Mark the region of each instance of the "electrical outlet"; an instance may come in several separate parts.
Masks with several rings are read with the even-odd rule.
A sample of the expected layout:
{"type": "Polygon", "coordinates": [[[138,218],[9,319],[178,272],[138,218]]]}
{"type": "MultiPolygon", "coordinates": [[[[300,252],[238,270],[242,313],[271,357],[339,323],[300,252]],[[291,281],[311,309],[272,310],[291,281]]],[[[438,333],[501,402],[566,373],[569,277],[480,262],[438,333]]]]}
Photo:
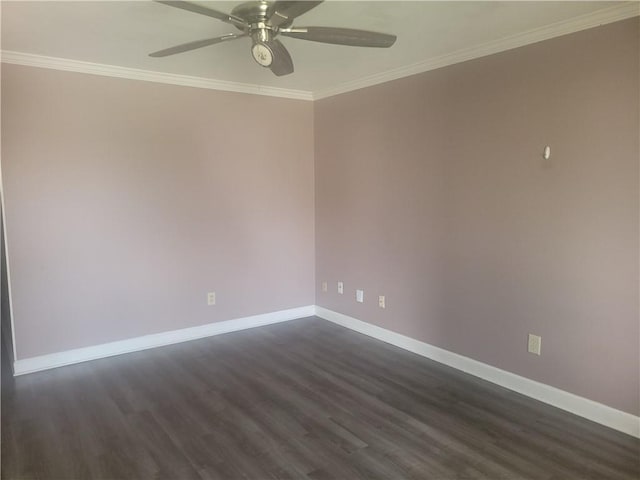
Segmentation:
{"type": "Polygon", "coordinates": [[[207,305],[210,306],[215,305],[216,303],[216,293],[214,292],[209,292],[207,295],[207,305]]]}
{"type": "Polygon", "coordinates": [[[339,294],[343,294],[344,292],[344,286],[343,282],[339,281],[337,284],[337,290],[339,294]]]}
{"type": "Polygon", "coordinates": [[[528,336],[528,352],[531,353],[538,355],[541,355],[541,337],[536,335],[530,334],[528,336]]]}
{"type": "Polygon", "coordinates": [[[323,281],[321,286],[322,290],[322,292],[327,292],[328,288],[327,283],[326,281],[323,281]]]}
{"type": "Polygon", "coordinates": [[[363,303],[364,299],[364,294],[363,290],[356,290],[356,301],[360,303],[363,303]]]}
{"type": "Polygon", "coordinates": [[[385,309],[386,308],[385,297],[384,295],[380,295],[379,298],[379,307],[383,309],[385,309]]]}

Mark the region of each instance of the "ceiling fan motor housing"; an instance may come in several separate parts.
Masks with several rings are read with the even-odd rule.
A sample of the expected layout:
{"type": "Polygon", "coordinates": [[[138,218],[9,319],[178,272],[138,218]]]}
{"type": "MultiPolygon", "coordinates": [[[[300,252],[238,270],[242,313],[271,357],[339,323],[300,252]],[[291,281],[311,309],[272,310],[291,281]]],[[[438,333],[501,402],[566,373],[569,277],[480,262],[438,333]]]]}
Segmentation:
{"type": "Polygon", "coordinates": [[[274,54],[271,43],[277,32],[277,27],[274,28],[267,20],[274,14],[273,2],[261,1],[253,1],[240,4],[232,10],[232,15],[236,16],[245,20],[250,26],[249,31],[252,41],[251,52],[254,59],[258,64],[264,67],[269,67],[272,63],[274,58],[274,54]]]}
{"type": "MultiPolygon", "coordinates": [[[[274,2],[260,1],[253,1],[249,2],[243,3],[235,7],[232,11],[232,15],[243,19],[250,24],[264,23],[265,22],[274,15],[274,2]]],[[[290,26],[292,20],[288,20],[287,22],[280,25],[281,27],[290,26]]],[[[239,25],[238,28],[242,29],[239,25]]]]}

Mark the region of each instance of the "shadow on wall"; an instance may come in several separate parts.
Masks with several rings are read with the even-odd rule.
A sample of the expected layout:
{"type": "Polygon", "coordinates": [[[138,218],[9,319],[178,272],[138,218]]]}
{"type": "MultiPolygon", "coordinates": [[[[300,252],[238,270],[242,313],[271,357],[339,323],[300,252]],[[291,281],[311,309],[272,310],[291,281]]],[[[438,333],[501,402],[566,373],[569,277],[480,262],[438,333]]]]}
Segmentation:
{"type": "Polygon", "coordinates": [[[11,315],[9,299],[6,251],[4,229],[4,212],[3,207],[0,203],[0,228],[1,250],[1,337],[1,348],[3,349],[2,362],[14,358],[12,340],[11,319],[11,315]]]}

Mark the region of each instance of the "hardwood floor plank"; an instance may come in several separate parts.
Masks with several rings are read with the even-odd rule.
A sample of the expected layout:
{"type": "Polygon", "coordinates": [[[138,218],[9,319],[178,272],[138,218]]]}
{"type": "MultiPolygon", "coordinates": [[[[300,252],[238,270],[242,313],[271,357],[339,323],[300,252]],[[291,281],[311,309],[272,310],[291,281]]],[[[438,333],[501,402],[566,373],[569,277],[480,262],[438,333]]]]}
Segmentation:
{"type": "Polygon", "coordinates": [[[2,479],[11,479],[233,479],[506,479],[586,479],[637,480],[640,476],[640,444],[638,440],[392,346],[316,318],[308,318],[12,378],[2,366],[2,479]]]}

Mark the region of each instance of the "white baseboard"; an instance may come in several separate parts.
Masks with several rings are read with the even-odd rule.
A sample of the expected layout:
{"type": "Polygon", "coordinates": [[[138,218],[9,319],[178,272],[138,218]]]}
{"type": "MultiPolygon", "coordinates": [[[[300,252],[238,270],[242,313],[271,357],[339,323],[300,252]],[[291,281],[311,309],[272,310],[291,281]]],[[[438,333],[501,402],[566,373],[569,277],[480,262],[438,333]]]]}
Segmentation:
{"type": "Polygon", "coordinates": [[[441,363],[564,410],[635,437],[640,438],[640,417],[624,412],[602,404],[559,389],[497,368],[469,358],[431,345],[334,311],[316,305],[316,315],[324,319],[441,363]]]}
{"type": "Polygon", "coordinates": [[[315,315],[315,307],[313,305],[235,319],[188,328],[154,334],[82,348],[18,360],[14,364],[14,375],[21,375],[63,366],[152,348],[242,330],[296,319],[315,315]]]}
{"type": "Polygon", "coordinates": [[[354,318],[319,306],[306,306],[286,310],[246,317],[161,333],[19,360],[14,363],[14,375],[21,375],[63,366],[157,347],[272,324],[315,315],[324,319],[452,367],[517,392],[638,438],[640,438],[640,417],[607,406],[596,402],[506,371],[354,318]]]}

